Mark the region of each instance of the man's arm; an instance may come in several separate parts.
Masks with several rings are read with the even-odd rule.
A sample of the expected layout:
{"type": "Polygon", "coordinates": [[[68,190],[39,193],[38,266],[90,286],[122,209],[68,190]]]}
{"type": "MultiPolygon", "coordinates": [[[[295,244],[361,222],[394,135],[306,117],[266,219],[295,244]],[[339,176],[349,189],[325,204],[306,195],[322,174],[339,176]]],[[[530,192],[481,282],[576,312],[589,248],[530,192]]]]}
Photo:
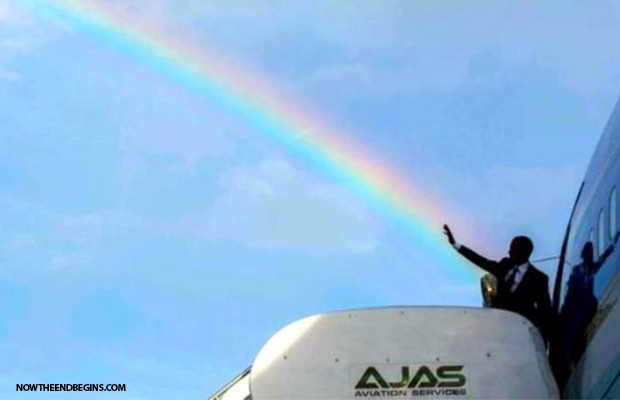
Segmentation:
{"type": "Polygon", "coordinates": [[[468,260],[476,265],[481,268],[492,274],[497,278],[501,278],[506,271],[501,266],[498,262],[485,258],[466,246],[460,245],[457,251],[468,260]]]}
{"type": "Polygon", "coordinates": [[[448,225],[444,225],[444,234],[446,235],[449,242],[458,252],[471,262],[497,277],[501,277],[505,272],[504,270],[498,262],[490,260],[480,255],[467,247],[457,243],[448,225]]]}
{"type": "Polygon", "coordinates": [[[598,271],[615,250],[615,246],[617,243],[620,237],[620,231],[615,237],[614,242],[608,246],[608,247],[604,252],[599,258],[598,261],[594,262],[592,273],[592,274],[596,274],[598,271]]]}

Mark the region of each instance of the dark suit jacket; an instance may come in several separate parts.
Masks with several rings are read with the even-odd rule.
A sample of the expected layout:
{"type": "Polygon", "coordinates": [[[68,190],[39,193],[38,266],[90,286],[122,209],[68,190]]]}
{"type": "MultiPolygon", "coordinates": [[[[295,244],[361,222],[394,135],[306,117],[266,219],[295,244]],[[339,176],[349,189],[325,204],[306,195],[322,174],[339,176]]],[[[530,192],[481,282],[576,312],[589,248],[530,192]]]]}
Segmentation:
{"type": "Polygon", "coordinates": [[[515,266],[508,258],[504,258],[498,262],[487,259],[465,246],[461,246],[459,253],[476,265],[494,275],[498,280],[497,295],[493,303],[493,307],[515,312],[525,317],[538,327],[543,337],[548,341],[551,327],[552,309],[548,286],[548,276],[530,264],[515,291],[511,292],[505,281],[508,273],[515,266]]]}

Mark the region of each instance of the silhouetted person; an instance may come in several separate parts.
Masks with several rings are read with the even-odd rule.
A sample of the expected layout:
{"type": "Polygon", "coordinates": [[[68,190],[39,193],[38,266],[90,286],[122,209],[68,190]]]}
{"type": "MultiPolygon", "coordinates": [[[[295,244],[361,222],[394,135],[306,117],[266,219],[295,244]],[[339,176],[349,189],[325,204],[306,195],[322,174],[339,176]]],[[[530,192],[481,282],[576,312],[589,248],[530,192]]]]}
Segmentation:
{"type": "Polygon", "coordinates": [[[592,242],[588,241],[584,246],[581,253],[582,263],[573,267],[567,286],[566,296],[560,313],[561,328],[559,345],[561,368],[560,380],[565,380],[569,372],[579,360],[586,346],[586,332],[598,309],[598,300],[594,292],[594,277],[614,250],[615,245],[620,237],[620,232],[612,243],[597,260],[594,259],[594,247],[592,242]]]}
{"type": "Polygon", "coordinates": [[[529,319],[540,331],[546,342],[548,341],[551,321],[553,315],[548,287],[548,276],[536,268],[528,261],[533,249],[533,243],[527,236],[518,236],[512,239],[507,257],[497,262],[487,259],[468,248],[457,243],[449,227],[444,224],[444,233],[453,247],[462,255],[470,261],[495,276],[497,280],[497,293],[492,305],[493,308],[503,309],[515,312],[529,319]]]}

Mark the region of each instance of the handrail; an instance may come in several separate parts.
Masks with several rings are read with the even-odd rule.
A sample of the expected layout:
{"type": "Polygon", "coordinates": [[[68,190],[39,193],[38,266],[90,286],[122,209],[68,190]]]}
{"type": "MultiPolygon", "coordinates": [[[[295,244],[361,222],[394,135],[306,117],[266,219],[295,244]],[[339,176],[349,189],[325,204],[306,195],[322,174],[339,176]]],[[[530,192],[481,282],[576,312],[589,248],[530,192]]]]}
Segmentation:
{"type": "Polygon", "coordinates": [[[220,400],[221,396],[224,394],[232,387],[237,383],[248,375],[251,371],[251,366],[249,366],[242,372],[238,375],[231,381],[208,398],[208,400],[220,400]]]}

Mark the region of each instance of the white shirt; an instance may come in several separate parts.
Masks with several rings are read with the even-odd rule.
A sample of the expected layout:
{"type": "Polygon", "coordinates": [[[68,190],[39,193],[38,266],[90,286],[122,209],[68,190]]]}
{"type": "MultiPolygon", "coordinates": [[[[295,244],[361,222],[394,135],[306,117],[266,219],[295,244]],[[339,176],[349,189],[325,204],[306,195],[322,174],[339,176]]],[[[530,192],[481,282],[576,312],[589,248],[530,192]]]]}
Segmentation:
{"type": "MultiPolygon", "coordinates": [[[[522,280],[524,275],[529,267],[529,262],[520,265],[516,267],[517,269],[513,282],[512,286],[510,289],[511,292],[514,292],[522,280]]],[[[461,243],[455,242],[453,246],[458,252],[461,247],[461,243]]],[[[507,280],[514,269],[510,269],[505,278],[507,280]]]]}
{"type": "MultiPolygon", "coordinates": [[[[523,278],[524,275],[529,267],[529,262],[520,265],[514,268],[517,268],[511,289],[510,288],[511,292],[514,292],[520,283],[523,278]]],[[[513,269],[511,269],[506,276],[506,280],[510,275],[512,273],[513,269]]]]}

